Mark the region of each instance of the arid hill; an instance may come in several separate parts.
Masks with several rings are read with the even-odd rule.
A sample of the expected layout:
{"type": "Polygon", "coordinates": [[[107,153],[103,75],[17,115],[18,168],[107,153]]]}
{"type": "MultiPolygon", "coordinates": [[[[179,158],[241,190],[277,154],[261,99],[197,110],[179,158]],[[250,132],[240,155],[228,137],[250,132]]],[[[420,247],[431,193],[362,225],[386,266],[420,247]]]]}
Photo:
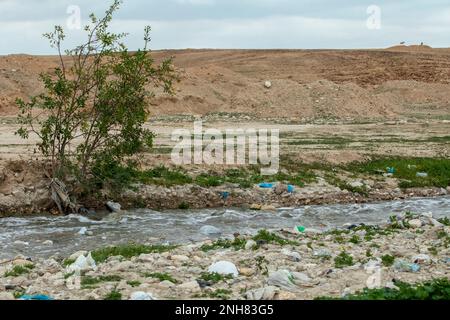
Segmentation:
{"type": "MultiPolygon", "coordinates": [[[[306,118],[355,118],[449,117],[450,111],[450,49],[432,49],[426,46],[415,48],[398,46],[384,50],[188,50],[154,51],[156,61],[166,56],[174,56],[176,66],[180,73],[181,82],[177,84],[175,96],[157,95],[151,106],[153,114],[157,116],[165,115],[223,113],[245,114],[254,118],[284,118],[298,120],[306,118]],[[264,86],[266,81],[271,81],[271,89],[264,86]]],[[[57,66],[58,60],[55,56],[8,55],[0,57],[0,116],[13,115],[18,112],[14,102],[16,97],[26,98],[42,91],[38,75],[57,66]]]]}

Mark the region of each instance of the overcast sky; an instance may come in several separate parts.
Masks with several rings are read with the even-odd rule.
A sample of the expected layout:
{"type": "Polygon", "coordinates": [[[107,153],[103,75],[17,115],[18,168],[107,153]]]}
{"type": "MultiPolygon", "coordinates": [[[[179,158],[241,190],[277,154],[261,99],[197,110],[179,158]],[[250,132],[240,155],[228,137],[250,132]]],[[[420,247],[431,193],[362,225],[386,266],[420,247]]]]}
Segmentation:
{"type": "MultiPolygon", "coordinates": [[[[142,30],[147,24],[152,26],[152,49],[177,48],[377,48],[390,46],[404,41],[408,44],[425,43],[435,47],[450,47],[450,0],[370,0],[167,0],[124,0],[121,10],[116,14],[113,31],[124,31],[130,33],[127,42],[131,49],[136,49],[142,44],[142,30]]],[[[110,0],[0,0],[0,54],[20,53],[37,54],[54,54],[41,34],[52,30],[54,24],[59,24],[67,28],[68,22],[72,28],[68,32],[67,48],[83,39],[84,32],[73,28],[76,15],[73,5],[80,9],[82,24],[86,24],[89,13],[93,12],[100,15],[109,6],[110,0]]]]}

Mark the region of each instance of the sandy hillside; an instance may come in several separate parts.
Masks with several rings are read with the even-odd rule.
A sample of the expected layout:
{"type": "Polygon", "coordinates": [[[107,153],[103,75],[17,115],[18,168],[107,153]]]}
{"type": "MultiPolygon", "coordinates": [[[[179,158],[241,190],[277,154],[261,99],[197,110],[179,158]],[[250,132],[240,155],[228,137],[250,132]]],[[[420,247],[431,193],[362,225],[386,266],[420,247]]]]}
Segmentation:
{"type": "MultiPolygon", "coordinates": [[[[177,85],[176,95],[172,97],[160,95],[152,102],[153,113],[158,116],[164,115],[223,113],[247,114],[255,118],[285,118],[295,120],[329,117],[336,118],[357,118],[449,117],[450,111],[450,50],[417,46],[413,47],[397,46],[384,50],[195,50],[161,51],[153,53],[157,59],[171,55],[175,57],[175,63],[180,72],[182,81],[177,85]],[[264,87],[264,81],[271,81],[273,86],[269,89],[264,87]]],[[[46,56],[10,55],[0,57],[0,116],[12,115],[17,112],[14,102],[16,97],[24,98],[40,92],[39,74],[57,66],[57,57],[46,56]]]]}

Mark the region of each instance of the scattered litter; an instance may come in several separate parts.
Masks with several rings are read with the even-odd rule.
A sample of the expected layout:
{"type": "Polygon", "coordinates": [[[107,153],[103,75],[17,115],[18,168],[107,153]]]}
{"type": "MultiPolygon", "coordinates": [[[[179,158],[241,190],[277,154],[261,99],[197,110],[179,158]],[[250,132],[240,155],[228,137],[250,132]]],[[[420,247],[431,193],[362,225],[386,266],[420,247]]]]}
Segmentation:
{"type": "Polygon", "coordinates": [[[67,273],[75,272],[76,275],[80,275],[82,270],[83,271],[92,270],[96,270],[97,268],[96,264],[94,259],[92,258],[91,253],[89,253],[86,258],[84,255],[80,255],[76,260],[74,263],[67,267],[67,273]]]}
{"type": "Polygon", "coordinates": [[[306,231],[306,227],[304,226],[296,226],[294,231],[297,233],[304,233],[306,231]]]}
{"type": "Polygon", "coordinates": [[[387,167],[386,170],[388,173],[393,174],[397,171],[396,170],[394,167],[387,167]]]}
{"type": "Polygon", "coordinates": [[[151,293],[141,292],[143,291],[136,291],[138,292],[133,292],[131,295],[130,300],[139,301],[145,301],[152,300],[156,300],[151,293]]]}
{"type": "Polygon", "coordinates": [[[425,254],[420,254],[413,257],[412,260],[415,264],[424,265],[429,265],[431,262],[431,257],[425,254]]]}
{"type": "Polygon", "coordinates": [[[46,295],[40,294],[36,294],[38,295],[24,295],[19,298],[19,300],[39,300],[43,301],[52,300],[54,299],[46,295]]]}
{"type": "Polygon", "coordinates": [[[258,185],[260,186],[258,187],[266,189],[270,189],[274,187],[274,184],[272,183],[262,183],[258,185]]]}
{"type": "Polygon", "coordinates": [[[428,177],[428,173],[424,172],[417,172],[416,175],[416,177],[424,178],[428,177]]]}
{"type": "Polygon", "coordinates": [[[230,194],[231,193],[224,191],[226,192],[221,192],[221,193],[220,195],[223,200],[227,200],[230,194]]]}
{"type": "Polygon", "coordinates": [[[420,265],[419,265],[415,263],[409,263],[403,260],[397,260],[394,264],[394,269],[401,272],[412,272],[414,273],[420,271],[421,268],[420,265]]]}
{"type": "Polygon", "coordinates": [[[82,227],[78,232],[79,235],[86,235],[86,234],[88,230],[86,227],[82,227]]]}
{"type": "Polygon", "coordinates": [[[235,265],[235,264],[232,263],[228,261],[220,261],[213,264],[208,268],[208,272],[213,273],[217,273],[223,275],[232,275],[236,278],[239,274],[239,273],[235,265]]]}
{"type": "Polygon", "coordinates": [[[288,185],[287,188],[288,193],[294,193],[295,191],[295,187],[292,185],[288,185]]]}

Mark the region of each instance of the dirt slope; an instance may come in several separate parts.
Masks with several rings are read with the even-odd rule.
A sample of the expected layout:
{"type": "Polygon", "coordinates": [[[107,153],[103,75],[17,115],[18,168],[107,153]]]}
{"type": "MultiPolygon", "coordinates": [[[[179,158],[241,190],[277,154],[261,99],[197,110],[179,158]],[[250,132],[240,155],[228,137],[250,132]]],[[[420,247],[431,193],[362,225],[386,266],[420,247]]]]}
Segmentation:
{"type": "MultiPolygon", "coordinates": [[[[159,94],[152,104],[153,115],[225,113],[241,113],[256,118],[286,118],[296,120],[304,118],[373,118],[430,117],[447,117],[450,113],[450,50],[443,49],[395,47],[384,50],[182,50],[153,52],[157,60],[163,57],[173,55],[182,80],[177,86],[176,96],[170,97],[159,94]],[[270,89],[264,88],[264,82],[269,80],[273,83],[270,89]]],[[[58,61],[56,57],[44,56],[10,55],[0,57],[0,116],[12,115],[17,112],[14,102],[16,97],[24,98],[42,91],[38,75],[56,66],[58,61]]]]}

